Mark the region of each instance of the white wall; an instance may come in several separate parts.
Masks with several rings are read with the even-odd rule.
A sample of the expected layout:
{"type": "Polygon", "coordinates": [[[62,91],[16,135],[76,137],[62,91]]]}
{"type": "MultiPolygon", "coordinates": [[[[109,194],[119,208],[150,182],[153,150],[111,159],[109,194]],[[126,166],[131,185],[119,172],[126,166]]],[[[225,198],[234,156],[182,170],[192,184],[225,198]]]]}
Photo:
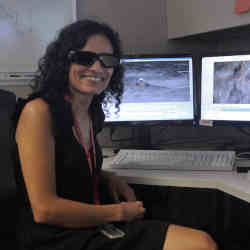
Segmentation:
{"type": "Polygon", "coordinates": [[[78,2],[78,18],[91,18],[109,23],[115,29],[120,33],[121,39],[123,42],[124,53],[129,54],[138,54],[142,53],[155,54],[163,52],[166,50],[167,33],[166,12],[166,0],[156,0],[152,1],[148,0],[129,0],[125,1],[115,0],[82,0],[78,2]]]}
{"type": "Polygon", "coordinates": [[[123,45],[124,54],[150,54],[173,53],[189,53],[193,51],[206,50],[206,51],[214,48],[217,43],[196,39],[188,39],[184,42],[179,40],[174,41],[168,40],[167,29],[167,0],[157,0],[153,1],[147,0],[129,0],[125,1],[113,0],[78,0],[77,15],[79,19],[89,18],[109,23],[111,26],[119,32],[123,45]]]}

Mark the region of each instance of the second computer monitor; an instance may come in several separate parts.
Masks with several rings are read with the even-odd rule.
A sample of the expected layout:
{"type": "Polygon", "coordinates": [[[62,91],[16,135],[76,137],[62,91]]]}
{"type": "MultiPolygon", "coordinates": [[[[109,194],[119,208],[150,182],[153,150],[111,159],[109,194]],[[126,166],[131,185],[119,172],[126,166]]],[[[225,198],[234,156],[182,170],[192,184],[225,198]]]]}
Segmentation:
{"type": "Polygon", "coordinates": [[[191,56],[183,55],[154,56],[150,55],[145,55],[143,56],[125,56],[121,61],[125,69],[124,80],[124,93],[123,95],[119,113],[112,112],[112,107],[109,115],[106,115],[106,123],[117,124],[126,124],[130,123],[135,124],[143,124],[155,122],[186,121],[193,121],[194,117],[194,95],[193,66],[193,60],[191,56]]]}
{"type": "Polygon", "coordinates": [[[239,123],[243,124],[250,121],[250,53],[242,53],[237,54],[233,53],[225,55],[207,56],[202,57],[201,97],[201,120],[209,120],[239,123]]]}

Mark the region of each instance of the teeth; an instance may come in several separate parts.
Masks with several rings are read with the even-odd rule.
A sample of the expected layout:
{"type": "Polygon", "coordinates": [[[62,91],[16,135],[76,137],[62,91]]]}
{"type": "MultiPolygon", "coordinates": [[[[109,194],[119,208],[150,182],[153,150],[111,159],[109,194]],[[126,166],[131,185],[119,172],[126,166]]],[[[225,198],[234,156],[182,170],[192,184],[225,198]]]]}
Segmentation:
{"type": "Polygon", "coordinates": [[[92,77],[85,77],[93,81],[99,81],[104,80],[102,78],[98,77],[94,77],[90,76],[92,77]]]}

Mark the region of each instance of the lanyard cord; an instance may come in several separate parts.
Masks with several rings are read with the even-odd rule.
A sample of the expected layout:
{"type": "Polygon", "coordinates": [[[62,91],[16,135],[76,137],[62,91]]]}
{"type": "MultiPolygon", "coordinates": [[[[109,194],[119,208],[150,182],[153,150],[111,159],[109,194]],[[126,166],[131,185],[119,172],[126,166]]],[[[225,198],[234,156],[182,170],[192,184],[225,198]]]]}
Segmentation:
{"type": "MultiPolygon", "coordinates": [[[[76,135],[80,144],[81,144],[85,151],[85,153],[87,157],[89,169],[90,169],[90,173],[92,178],[93,192],[94,192],[93,195],[94,203],[96,204],[100,204],[100,200],[99,193],[98,189],[99,177],[95,171],[97,167],[96,155],[96,151],[94,137],[92,121],[89,117],[89,119],[90,135],[92,147],[94,155],[94,169],[92,163],[90,151],[88,150],[86,146],[83,142],[83,138],[79,125],[78,121],[75,117],[74,113],[72,112],[74,124],[76,135]]],[[[70,99],[69,96],[65,96],[65,100],[70,103],[70,99]]]]}
{"type": "Polygon", "coordinates": [[[80,143],[83,147],[85,151],[87,157],[89,169],[90,169],[90,173],[92,177],[93,186],[94,196],[94,203],[96,204],[100,204],[99,194],[98,190],[98,186],[99,178],[95,170],[96,170],[97,166],[96,165],[96,150],[95,146],[93,129],[92,122],[90,118],[89,117],[90,134],[92,147],[94,155],[94,167],[92,163],[90,151],[88,150],[86,146],[83,142],[83,138],[79,125],[78,121],[73,114],[73,117],[76,134],[80,143]]]}
{"type": "Polygon", "coordinates": [[[94,157],[94,168],[91,159],[91,155],[89,150],[88,150],[86,145],[83,142],[83,138],[79,125],[78,121],[73,115],[75,129],[76,133],[77,136],[80,143],[83,147],[85,151],[87,157],[88,163],[90,170],[91,176],[93,176],[94,170],[96,167],[96,153],[94,140],[93,129],[92,123],[90,119],[89,118],[90,131],[91,145],[93,149],[94,157]]]}

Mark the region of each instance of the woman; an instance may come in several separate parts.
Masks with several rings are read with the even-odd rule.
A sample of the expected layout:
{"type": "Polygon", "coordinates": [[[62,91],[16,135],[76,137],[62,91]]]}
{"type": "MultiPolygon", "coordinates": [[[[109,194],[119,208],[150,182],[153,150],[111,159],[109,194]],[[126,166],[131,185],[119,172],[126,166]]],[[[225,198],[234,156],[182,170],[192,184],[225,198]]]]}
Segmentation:
{"type": "Polygon", "coordinates": [[[142,219],[145,212],[142,202],[136,200],[134,192],[126,183],[116,176],[101,169],[102,161],[102,154],[95,135],[102,129],[104,118],[102,104],[107,104],[110,98],[114,98],[118,109],[123,89],[122,80],[122,67],[119,63],[121,52],[118,35],[107,25],[93,21],[86,20],[74,23],[64,28],[60,33],[57,39],[49,45],[44,56],[40,61],[38,74],[34,82],[39,89],[27,99],[19,102],[16,114],[16,129],[15,133],[16,147],[16,177],[22,205],[17,235],[21,246],[25,249],[160,249],[174,250],[183,249],[216,249],[216,245],[210,237],[204,232],[162,222],[156,221],[146,221],[142,219]],[[102,182],[107,183],[115,201],[121,196],[126,201],[112,204],[102,204],[102,197],[100,187],[102,182]],[[126,234],[120,238],[110,239],[103,231],[103,225],[113,223],[126,234]]]}

